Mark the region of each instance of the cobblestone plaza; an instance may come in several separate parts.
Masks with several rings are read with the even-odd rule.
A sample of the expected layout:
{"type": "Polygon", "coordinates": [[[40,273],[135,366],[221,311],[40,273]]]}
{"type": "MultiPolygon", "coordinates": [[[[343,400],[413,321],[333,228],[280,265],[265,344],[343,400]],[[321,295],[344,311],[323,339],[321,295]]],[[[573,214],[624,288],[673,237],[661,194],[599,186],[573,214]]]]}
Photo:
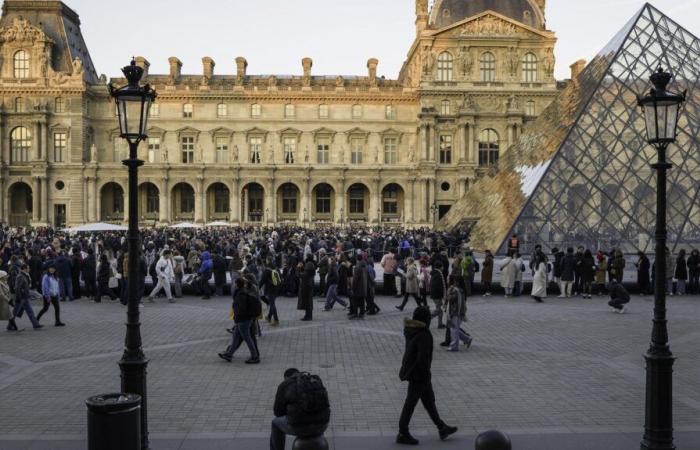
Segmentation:
{"type": "MultiPolygon", "coordinates": [[[[382,297],[380,315],[358,322],[347,322],[344,312],[318,313],[314,323],[299,322],[295,299],[279,299],[281,326],[275,329],[264,328],[260,343],[262,363],[256,367],[243,364],[247,351],[244,347],[230,365],[215,356],[227,344],[229,298],[221,298],[207,302],[190,297],[176,304],[157,303],[142,310],[144,344],[149,363],[149,423],[153,448],[209,448],[264,449],[267,445],[274,393],[285,369],[293,366],[320,374],[330,393],[332,412],[329,440],[335,448],[391,448],[406,387],[397,377],[404,343],[401,333],[404,313],[394,311],[394,299],[382,297]]],[[[554,300],[538,306],[527,299],[470,298],[468,330],[476,340],[471,349],[454,354],[435,346],[433,381],[441,414],[461,429],[452,442],[440,443],[424,411],[419,408],[413,424],[416,433],[429,448],[462,449],[473,448],[473,435],[493,427],[511,432],[517,449],[638,449],[644,418],[644,370],[642,354],[648,345],[652,313],[651,298],[634,297],[628,315],[611,314],[603,298],[554,300]],[[567,439],[577,445],[568,447],[561,443],[567,439]]],[[[90,395],[119,390],[118,360],[122,352],[125,312],[119,303],[96,304],[80,301],[64,304],[64,319],[69,326],[1,336],[0,348],[0,449],[74,448],[85,448],[86,419],[85,400],[90,395]]],[[[700,446],[700,363],[697,296],[670,299],[671,341],[675,356],[674,416],[679,448],[690,449],[700,446]]],[[[443,335],[432,326],[436,344],[443,335]]]]}

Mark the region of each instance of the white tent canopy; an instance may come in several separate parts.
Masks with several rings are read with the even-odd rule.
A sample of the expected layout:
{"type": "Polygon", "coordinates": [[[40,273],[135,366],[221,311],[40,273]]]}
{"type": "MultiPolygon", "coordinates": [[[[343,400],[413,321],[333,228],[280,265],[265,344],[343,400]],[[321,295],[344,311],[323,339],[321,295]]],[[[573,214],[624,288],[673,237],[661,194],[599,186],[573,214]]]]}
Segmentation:
{"type": "Polygon", "coordinates": [[[223,221],[216,221],[205,224],[208,227],[231,227],[231,224],[227,222],[223,221]]]}
{"type": "Polygon", "coordinates": [[[94,232],[119,231],[126,231],[129,229],[123,226],[98,222],[100,223],[92,223],[70,228],[63,229],[64,231],[69,233],[94,232]]]}
{"type": "Polygon", "coordinates": [[[170,226],[169,228],[178,229],[190,229],[201,228],[201,226],[200,225],[188,222],[184,222],[176,224],[170,226]]]}

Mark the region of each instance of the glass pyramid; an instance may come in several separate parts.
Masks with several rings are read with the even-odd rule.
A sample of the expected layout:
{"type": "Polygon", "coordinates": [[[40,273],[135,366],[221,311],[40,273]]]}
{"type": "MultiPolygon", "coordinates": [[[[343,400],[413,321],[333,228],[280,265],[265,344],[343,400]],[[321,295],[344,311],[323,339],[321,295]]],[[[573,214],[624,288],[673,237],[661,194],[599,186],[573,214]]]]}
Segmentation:
{"type": "Polygon", "coordinates": [[[671,251],[700,245],[700,62],[700,40],[647,3],[590,63],[577,79],[572,81],[538,119],[525,129],[521,138],[503,157],[496,172],[479,180],[443,220],[441,225],[448,228],[467,227],[471,228],[471,246],[478,250],[495,249],[500,254],[505,253],[507,240],[513,234],[519,235],[522,253],[531,253],[537,243],[545,250],[583,245],[593,250],[619,248],[625,253],[652,252],[654,244],[656,175],[650,166],[656,159],[656,150],[646,143],[644,120],[636,99],[650,88],[649,75],[660,66],[675,75],[670,88],[677,91],[688,90],[688,97],[679,124],[678,143],[669,147],[669,157],[675,167],[669,172],[668,201],[668,232],[671,251]]]}

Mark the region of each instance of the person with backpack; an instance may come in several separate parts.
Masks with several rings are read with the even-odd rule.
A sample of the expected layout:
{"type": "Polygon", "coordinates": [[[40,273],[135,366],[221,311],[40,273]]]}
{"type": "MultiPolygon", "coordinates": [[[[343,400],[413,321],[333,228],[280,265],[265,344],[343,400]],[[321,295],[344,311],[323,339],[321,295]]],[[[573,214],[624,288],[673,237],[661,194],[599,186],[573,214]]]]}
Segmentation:
{"type": "Polygon", "coordinates": [[[431,313],[429,308],[422,306],[415,309],[412,319],[405,318],[404,325],[405,349],[399,374],[400,381],[408,381],[408,390],[399,421],[399,431],[395,443],[409,445],[418,445],[419,441],[410,434],[409,427],[410,421],[418,402],[421,401],[431,419],[438,429],[440,439],[444,440],[458,431],[457,427],[448,426],[441,418],[437,410],[435,396],[433,388],[431,371],[433,348],[433,338],[429,328],[431,320],[431,313]]]}
{"type": "Polygon", "coordinates": [[[287,435],[303,438],[309,438],[324,435],[330,421],[330,407],[327,390],[318,376],[300,372],[297,368],[288,368],[284,374],[284,379],[277,389],[273,409],[275,417],[272,421],[270,443],[270,450],[284,450],[287,435]]]}
{"type": "Polygon", "coordinates": [[[242,342],[245,342],[250,352],[250,358],[244,362],[247,364],[260,364],[260,356],[259,351],[253,336],[255,319],[262,313],[262,306],[261,302],[251,289],[252,288],[247,280],[243,277],[236,280],[235,295],[233,299],[232,308],[235,327],[232,333],[232,340],[231,344],[226,351],[218,354],[220,358],[230,363],[235,352],[240,346],[242,342]]]}
{"type": "Polygon", "coordinates": [[[274,266],[274,263],[272,259],[268,259],[260,281],[260,287],[262,288],[264,297],[268,306],[268,313],[266,317],[267,322],[272,326],[279,326],[279,320],[278,313],[275,302],[281,285],[281,276],[274,266]]]}

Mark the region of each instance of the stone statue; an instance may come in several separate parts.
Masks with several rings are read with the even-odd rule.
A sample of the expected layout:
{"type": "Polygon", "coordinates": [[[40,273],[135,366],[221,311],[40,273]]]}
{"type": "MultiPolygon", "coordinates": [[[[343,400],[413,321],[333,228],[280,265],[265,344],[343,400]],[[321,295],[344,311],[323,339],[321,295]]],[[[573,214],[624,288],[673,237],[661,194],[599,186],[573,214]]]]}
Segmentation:
{"type": "Polygon", "coordinates": [[[335,84],[336,87],[344,87],[344,78],[340,75],[336,77],[335,84]]]}
{"type": "Polygon", "coordinates": [[[414,151],[414,147],[412,146],[411,145],[409,149],[408,158],[409,162],[413,163],[415,159],[414,151]]]}
{"type": "Polygon", "coordinates": [[[435,64],[435,56],[427,49],[425,49],[424,56],[424,58],[423,71],[425,75],[431,75],[433,71],[433,68],[435,64]]]}
{"type": "Polygon", "coordinates": [[[507,68],[508,72],[511,76],[515,76],[517,74],[518,64],[518,57],[516,49],[512,46],[508,51],[507,64],[507,68]]]}
{"type": "Polygon", "coordinates": [[[48,58],[46,52],[41,52],[40,57],[39,64],[39,68],[41,75],[41,77],[46,77],[48,73],[48,58]]]}
{"type": "Polygon", "coordinates": [[[308,144],[305,148],[305,154],[304,159],[305,163],[309,164],[309,149],[308,144]]]}
{"type": "Polygon", "coordinates": [[[474,62],[470,52],[469,47],[463,47],[460,52],[459,59],[461,63],[462,74],[464,77],[468,77],[471,75],[474,62]]]}
{"type": "Polygon", "coordinates": [[[269,154],[269,162],[270,164],[274,164],[275,160],[275,147],[273,146],[271,146],[269,154]]]}
{"type": "Polygon", "coordinates": [[[233,162],[236,163],[239,161],[239,150],[237,145],[234,145],[233,148],[232,154],[233,162]]]}
{"type": "Polygon", "coordinates": [[[375,147],[375,164],[379,164],[379,153],[380,155],[379,147],[375,147]]]}
{"type": "Polygon", "coordinates": [[[552,48],[548,48],[545,55],[543,63],[544,63],[544,70],[548,77],[552,77],[554,72],[555,64],[555,59],[552,48]]]}
{"type": "Polygon", "coordinates": [[[277,86],[277,78],[273,75],[272,75],[268,77],[268,87],[271,88],[277,86]]]}
{"type": "Polygon", "coordinates": [[[90,149],[90,162],[97,163],[98,161],[98,154],[96,145],[93,143],[90,149]]]}
{"type": "Polygon", "coordinates": [[[519,100],[517,98],[513,93],[509,98],[507,102],[507,106],[509,110],[519,110],[520,108],[519,100]]]}
{"type": "Polygon", "coordinates": [[[198,145],[197,160],[197,162],[202,163],[204,162],[204,157],[203,152],[204,154],[203,147],[200,145],[198,145]]]}
{"type": "Polygon", "coordinates": [[[464,97],[462,106],[464,110],[472,110],[472,111],[476,110],[476,104],[473,98],[470,94],[466,94],[464,97]]]}
{"type": "Polygon", "coordinates": [[[72,60],[73,74],[74,76],[78,75],[82,75],[84,71],[83,64],[79,57],[77,57],[72,60]]]}
{"type": "Polygon", "coordinates": [[[164,147],[163,150],[163,162],[168,163],[169,161],[168,155],[168,151],[167,147],[164,147]]]}

